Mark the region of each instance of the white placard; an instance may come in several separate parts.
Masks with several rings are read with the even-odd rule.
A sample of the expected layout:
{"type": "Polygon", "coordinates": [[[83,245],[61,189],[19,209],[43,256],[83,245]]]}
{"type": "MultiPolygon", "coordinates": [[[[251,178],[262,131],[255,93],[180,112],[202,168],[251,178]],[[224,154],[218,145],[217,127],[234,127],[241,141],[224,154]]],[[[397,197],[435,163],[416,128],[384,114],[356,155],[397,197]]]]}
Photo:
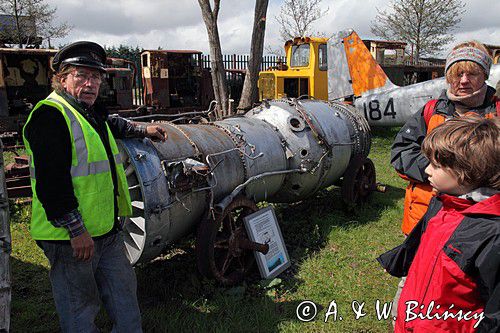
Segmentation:
{"type": "Polygon", "coordinates": [[[244,224],[251,241],[262,244],[269,244],[269,251],[265,255],[257,251],[253,251],[262,277],[267,279],[274,278],[290,266],[290,261],[273,207],[269,206],[245,217],[244,218],[244,224]]]}

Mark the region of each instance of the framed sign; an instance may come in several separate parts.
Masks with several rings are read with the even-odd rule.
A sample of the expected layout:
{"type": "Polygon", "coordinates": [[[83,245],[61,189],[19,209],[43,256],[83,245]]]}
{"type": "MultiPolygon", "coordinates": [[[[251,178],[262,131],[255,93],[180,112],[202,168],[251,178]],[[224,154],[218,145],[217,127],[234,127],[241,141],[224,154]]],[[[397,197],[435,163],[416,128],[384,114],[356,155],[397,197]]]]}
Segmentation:
{"type": "Polygon", "coordinates": [[[254,253],[259,269],[260,273],[263,278],[274,278],[290,266],[290,261],[277,220],[273,207],[269,206],[245,217],[244,222],[247,233],[251,241],[262,244],[268,244],[269,249],[266,255],[255,250],[254,253]]]}

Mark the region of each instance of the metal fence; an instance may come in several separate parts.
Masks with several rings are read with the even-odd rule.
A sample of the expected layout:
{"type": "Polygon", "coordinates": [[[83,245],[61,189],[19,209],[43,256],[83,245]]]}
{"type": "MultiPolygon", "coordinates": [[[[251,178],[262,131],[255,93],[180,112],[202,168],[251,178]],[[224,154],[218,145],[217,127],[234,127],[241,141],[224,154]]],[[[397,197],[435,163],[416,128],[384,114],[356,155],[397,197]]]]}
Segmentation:
{"type": "MultiPolygon", "coordinates": [[[[223,57],[223,63],[226,70],[230,69],[241,70],[246,70],[251,55],[245,54],[224,54],[223,57]]],[[[260,68],[261,71],[266,70],[270,67],[276,66],[280,62],[286,63],[286,58],[274,55],[267,55],[262,57],[262,60],[260,68]]],[[[206,54],[202,54],[202,64],[203,68],[211,68],[210,55],[206,54]]]]}
{"type": "MultiPolygon", "coordinates": [[[[227,54],[223,56],[223,61],[229,93],[231,97],[237,104],[240,98],[243,86],[243,72],[247,69],[250,56],[249,54],[227,54]]],[[[262,71],[269,69],[271,67],[277,66],[279,62],[286,63],[286,58],[273,55],[267,55],[262,57],[262,61],[259,70],[262,71]]],[[[201,58],[202,67],[206,69],[211,69],[210,54],[203,54],[201,58]]]]}

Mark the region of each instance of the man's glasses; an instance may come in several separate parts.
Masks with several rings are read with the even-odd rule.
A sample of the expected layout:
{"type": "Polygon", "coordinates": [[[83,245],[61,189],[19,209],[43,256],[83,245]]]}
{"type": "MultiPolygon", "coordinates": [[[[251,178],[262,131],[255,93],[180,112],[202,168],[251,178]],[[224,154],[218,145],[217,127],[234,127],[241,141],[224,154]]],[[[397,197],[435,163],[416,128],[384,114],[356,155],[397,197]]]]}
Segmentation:
{"type": "Polygon", "coordinates": [[[99,73],[86,73],[77,71],[72,73],[71,73],[76,81],[80,83],[90,82],[97,83],[101,83],[102,79],[101,74],[99,73]]]}

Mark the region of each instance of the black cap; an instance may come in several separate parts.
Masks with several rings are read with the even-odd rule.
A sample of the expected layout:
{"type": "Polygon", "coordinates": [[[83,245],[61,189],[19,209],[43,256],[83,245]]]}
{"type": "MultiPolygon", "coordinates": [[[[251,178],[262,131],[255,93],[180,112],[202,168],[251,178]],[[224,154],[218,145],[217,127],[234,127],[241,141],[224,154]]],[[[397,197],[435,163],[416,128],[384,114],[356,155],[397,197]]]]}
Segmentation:
{"type": "Polygon", "coordinates": [[[86,41],[78,41],[62,48],[54,57],[52,63],[52,67],[54,71],[58,72],[60,68],[67,64],[76,66],[80,66],[94,68],[104,72],[105,71],[106,55],[105,50],[97,43],[86,41]]]}

